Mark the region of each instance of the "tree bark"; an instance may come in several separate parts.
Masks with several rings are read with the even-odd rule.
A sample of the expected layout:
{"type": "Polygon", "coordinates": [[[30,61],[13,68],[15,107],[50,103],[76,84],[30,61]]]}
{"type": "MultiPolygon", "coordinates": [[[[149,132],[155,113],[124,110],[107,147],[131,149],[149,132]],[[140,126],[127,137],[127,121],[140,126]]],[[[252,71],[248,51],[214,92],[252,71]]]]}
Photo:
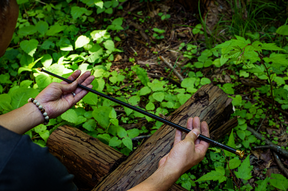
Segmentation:
{"type": "MultiPolygon", "coordinates": [[[[101,190],[110,190],[108,191],[116,190],[118,191],[123,190],[127,190],[137,185],[147,178],[157,169],[159,160],[169,152],[173,146],[175,129],[165,124],[159,129],[126,160],[122,163],[98,185],[92,191],[101,190]]],[[[188,101],[169,116],[168,120],[185,127],[189,117],[200,116],[201,121],[205,121],[208,123],[210,131],[214,131],[228,120],[232,111],[231,99],[229,99],[225,93],[219,88],[211,85],[205,85],[198,90],[188,101]]]]}
{"type": "Polygon", "coordinates": [[[80,130],[79,129],[67,126],[61,126],[52,133],[47,141],[47,145],[49,148],[50,153],[57,157],[66,167],[70,173],[76,175],[74,180],[78,187],[90,188],[90,190],[105,176],[115,169],[124,159],[124,155],[98,140],[88,135],[80,130]]]}

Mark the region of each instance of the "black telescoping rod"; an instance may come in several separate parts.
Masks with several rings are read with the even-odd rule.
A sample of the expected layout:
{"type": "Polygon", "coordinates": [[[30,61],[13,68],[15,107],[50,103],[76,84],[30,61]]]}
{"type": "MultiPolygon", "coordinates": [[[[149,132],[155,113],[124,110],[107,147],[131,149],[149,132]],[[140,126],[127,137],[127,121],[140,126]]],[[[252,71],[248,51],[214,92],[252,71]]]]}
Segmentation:
{"type": "MultiPolygon", "coordinates": [[[[186,133],[190,133],[188,132],[192,131],[179,125],[174,123],[155,115],[138,108],[114,98],[106,95],[104,94],[82,85],[80,84],[77,86],[83,89],[96,94],[100,96],[110,100],[138,112],[150,117],[161,122],[171,126],[177,129],[186,133]]],[[[244,155],[244,151],[237,150],[226,145],[222,144],[207,137],[201,134],[200,133],[199,138],[209,143],[215,144],[215,145],[228,151],[237,154],[241,159],[244,155]]],[[[62,77],[53,73],[43,69],[44,68],[39,68],[38,70],[46,73],[50,75],[60,79],[68,83],[72,83],[73,81],[70,80],[62,77]]]]}

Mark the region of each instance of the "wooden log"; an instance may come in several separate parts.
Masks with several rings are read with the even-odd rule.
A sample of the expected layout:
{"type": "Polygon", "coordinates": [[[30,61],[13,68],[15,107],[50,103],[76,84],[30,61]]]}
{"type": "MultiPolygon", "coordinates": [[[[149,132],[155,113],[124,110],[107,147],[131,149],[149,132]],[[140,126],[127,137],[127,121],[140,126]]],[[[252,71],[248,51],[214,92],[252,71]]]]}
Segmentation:
{"type": "Polygon", "coordinates": [[[75,176],[74,180],[77,186],[83,188],[90,189],[91,190],[103,177],[107,175],[113,170],[125,159],[124,155],[98,140],[88,135],[80,130],[79,129],[67,126],[61,126],[52,133],[47,141],[47,145],[51,154],[55,156],[65,165],[69,172],[75,176]]]}
{"type": "MultiPolygon", "coordinates": [[[[111,173],[98,185],[92,191],[101,190],[105,190],[109,191],[116,190],[118,191],[123,190],[127,190],[137,185],[147,178],[157,169],[159,160],[171,150],[174,141],[175,129],[165,124],[159,129],[126,160],[119,165],[118,168],[111,173]]],[[[205,85],[198,90],[188,101],[169,116],[168,120],[185,127],[189,117],[199,116],[200,118],[208,123],[210,131],[216,129],[228,120],[232,111],[231,101],[227,96],[220,88],[210,85],[205,85]]]]}

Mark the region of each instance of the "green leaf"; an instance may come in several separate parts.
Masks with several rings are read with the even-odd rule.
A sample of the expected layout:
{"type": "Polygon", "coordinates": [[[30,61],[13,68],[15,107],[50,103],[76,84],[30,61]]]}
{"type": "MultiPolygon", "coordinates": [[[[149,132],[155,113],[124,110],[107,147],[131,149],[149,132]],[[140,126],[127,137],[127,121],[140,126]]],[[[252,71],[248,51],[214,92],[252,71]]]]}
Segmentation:
{"type": "Polygon", "coordinates": [[[237,177],[238,178],[239,178],[246,180],[250,180],[248,179],[252,178],[251,173],[252,168],[253,170],[253,166],[250,166],[250,159],[249,161],[250,155],[248,155],[242,163],[240,167],[238,168],[238,172],[235,172],[235,174],[237,177]]]}
{"type": "Polygon", "coordinates": [[[109,8],[105,10],[105,13],[110,14],[114,13],[113,12],[113,9],[111,8],[109,8]]]}
{"type": "Polygon", "coordinates": [[[147,86],[147,85],[150,81],[148,77],[147,72],[146,70],[140,67],[137,67],[136,69],[136,73],[138,77],[143,85],[147,86]]]}
{"type": "Polygon", "coordinates": [[[115,46],[113,41],[112,40],[108,40],[103,43],[103,44],[106,49],[111,51],[112,53],[115,49],[115,46]]]}
{"type": "Polygon", "coordinates": [[[138,136],[139,136],[140,133],[139,129],[129,129],[131,130],[127,130],[127,131],[129,138],[133,139],[134,138],[138,136]]]}
{"type": "Polygon", "coordinates": [[[218,179],[219,183],[226,181],[224,180],[226,180],[225,173],[225,169],[221,166],[215,168],[215,171],[212,171],[204,175],[194,182],[201,182],[210,180],[217,181],[218,179]]]}
{"type": "Polygon", "coordinates": [[[90,38],[87,37],[83,35],[82,35],[78,37],[75,43],[75,49],[76,49],[80,48],[84,46],[90,42],[90,38]]]}
{"type": "Polygon", "coordinates": [[[119,126],[117,128],[117,135],[121,138],[127,137],[127,135],[128,135],[126,131],[123,127],[119,126]]]}
{"type": "Polygon", "coordinates": [[[165,94],[162,92],[156,92],[152,94],[153,98],[159,102],[162,102],[164,98],[165,94]]]}
{"type": "Polygon", "coordinates": [[[106,128],[109,126],[109,121],[110,123],[109,118],[110,120],[109,115],[112,108],[110,107],[105,106],[101,106],[99,107],[97,108],[99,109],[94,109],[93,113],[92,114],[94,118],[98,123],[101,127],[106,128]]]}
{"type": "Polygon", "coordinates": [[[275,76],[273,80],[277,83],[278,86],[280,86],[285,84],[285,79],[284,81],[283,77],[276,76],[276,78],[275,76]]]}
{"type": "Polygon", "coordinates": [[[86,8],[82,7],[75,6],[71,8],[71,14],[73,19],[76,19],[80,17],[86,12],[88,11],[86,8]]]}
{"type": "Polygon", "coordinates": [[[146,107],[146,110],[154,110],[155,109],[155,105],[151,102],[150,102],[146,105],[145,109],[146,107]]]}
{"type": "Polygon", "coordinates": [[[189,94],[178,94],[177,97],[181,105],[182,105],[192,96],[189,94]]]}
{"type": "MultiPolygon", "coordinates": [[[[233,134],[233,128],[232,130],[229,137],[227,145],[233,148],[237,147],[236,146],[235,141],[233,134]]],[[[233,156],[234,154],[225,150],[224,151],[225,155],[228,156],[233,156]]]]}
{"type": "Polygon", "coordinates": [[[280,26],[276,31],[276,33],[280,34],[281,35],[288,35],[288,25],[282,25],[284,26],[280,26]]]}
{"type": "Polygon", "coordinates": [[[49,36],[54,36],[59,33],[66,29],[67,26],[66,25],[60,26],[59,23],[54,24],[56,25],[51,26],[49,30],[47,31],[46,35],[49,36]]]}
{"type": "Polygon", "coordinates": [[[181,82],[181,86],[185,88],[192,88],[190,87],[194,88],[194,84],[196,80],[196,78],[186,78],[181,82]]]}
{"type": "Polygon", "coordinates": [[[51,56],[49,55],[51,54],[47,54],[43,55],[43,56],[41,60],[42,64],[45,68],[47,68],[52,64],[53,60],[51,56]]]}
{"type": "Polygon", "coordinates": [[[150,92],[151,94],[151,89],[149,87],[145,86],[139,90],[141,91],[139,92],[140,96],[149,94],[150,92]]]}
{"type": "Polygon", "coordinates": [[[201,85],[210,84],[211,82],[209,78],[202,78],[200,82],[201,85]]]}
{"type": "Polygon", "coordinates": [[[133,145],[132,140],[128,137],[124,137],[126,138],[122,139],[123,144],[128,148],[128,149],[133,150],[133,145]]]}
{"type": "Polygon", "coordinates": [[[39,42],[37,40],[33,39],[31,40],[25,40],[20,43],[20,46],[22,50],[32,57],[33,57],[34,53],[36,52],[37,48],[39,42]]]}
{"type": "Polygon", "coordinates": [[[29,88],[19,87],[21,88],[11,89],[10,90],[8,93],[11,97],[11,105],[13,109],[17,109],[17,108],[21,107],[26,104],[28,99],[31,97],[33,97],[32,98],[37,96],[39,92],[35,89],[29,88]]]}
{"type": "Polygon", "coordinates": [[[150,82],[146,84],[154,91],[163,91],[164,90],[163,85],[164,87],[165,83],[166,82],[162,81],[161,82],[157,80],[153,80],[151,84],[150,82]]]}
{"type": "Polygon", "coordinates": [[[23,4],[29,2],[29,0],[17,0],[17,4],[20,4],[18,5],[23,4]]]}
{"type": "Polygon", "coordinates": [[[83,98],[83,102],[93,106],[94,104],[96,106],[98,102],[98,96],[95,94],[90,92],[83,98]]]}
{"type": "Polygon", "coordinates": [[[245,139],[246,135],[245,136],[245,131],[241,130],[237,130],[236,132],[239,138],[241,138],[243,141],[245,139]]]}
{"type": "Polygon", "coordinates": [[[259,186],[255,188],[255,191],[262,191],[267,190],[267,186],[270,179],[269,177],[266,177],[265,180],[259,180],[256,182],[258,185],[259,186]],[[261,182],[261,183],[258,182],[262,181],[261,182]]]}
{"type": "Polygon", "coordinates": [[[112,137],[109,142],[109,146],[113,147],[117,147],[117,146],[121,145],[122,141],[117,138],[119,137],[112,137]]]}
{"type": "Polygon", "coordinates": [[[48,129],[47,128],[44,124],[39,124],[41,125],[36,126],[34,129],[35,132],[39,134],[39,133],[44,131],[48,129]]]}
{"type": "Polygon", "coordinates": [[[109,114],[109,118],[116,119],[117,118],[117,114],[114,108],[112,108],[110,113],[109,114]]]}
{"type": "Polygon", "coordinates": [[[43,74],[39,74],[39,76],[38,74],[36,78],[36,82],[38,86],[38,88],[40,88],[42,90],[48,86],[51,82],[51,77],[49,75],[43,74]]]}
{"type": "Polygon", "coordinates": [[[272,173],[271,175],[270,184],[276,188],[283,190],[287,190],[288,188],[288,181],[283,175],[279,174],[274,174],[272,173]]]}
{"type": "Polygon", "coordinates": [[[235,106],[241,106],[242,104],[242,97],[240,95],[236,95],[235,98],[233,98],[232,104],[235,106]]]}
{"type": "Polygon", "coordinates": [[[69,122],[70,123],[76,124],[78,121],[78,116],[75,110],[74,109],[70,109],[68,110],[61,115],[61,118],[64,120],[69,122]]]}
{"type": "Polygon", "coordinates": [[[94,119],[90,119],[83,124],[83,128],[84,128],[89,131],[94,131],[96,127],[96,123],[94,119]]]}
{"type": "Polygon", "coordinates": [[[43,35],[48,31],[49,26],[47,22],[43,21],[39,21],[36,25],[36,28],[39,33],[43,35]]]}
{"type": "Polygon", "coordinates": [[[137,105],[140,100],[140,97],[138,96],[133,96],[129,98],[128,101],[131,105],[137,105]]]}
{"type": "Polygon", "coordinates": [[[18,33],[20,37],[26,36],[28,35],[32,35],[36,33],[37,31],[37,27],[36,27],[33,25],[28,25],[30,26],[25,26],[19,29],[18,33]]]}
{"type": "Polygon", "coordinates": [[[49,130],[45,130],[45,131],[39,133],[40,136],[46,143],[50,135],[49,130]]]}
{"type": "Polygon", "coordinates": [[[236,158],[233,159],[232,158],[229,162],[229,167],[230,169],[234,169],[240,166],[241,162],[242,161],[236,158]]]}
{"type": "Polygon", "coordinates": [[[162,34],[166,32],[166,31],[161,29],[155,28],[153,28],[154,31],[160,34],[162,34]]]}

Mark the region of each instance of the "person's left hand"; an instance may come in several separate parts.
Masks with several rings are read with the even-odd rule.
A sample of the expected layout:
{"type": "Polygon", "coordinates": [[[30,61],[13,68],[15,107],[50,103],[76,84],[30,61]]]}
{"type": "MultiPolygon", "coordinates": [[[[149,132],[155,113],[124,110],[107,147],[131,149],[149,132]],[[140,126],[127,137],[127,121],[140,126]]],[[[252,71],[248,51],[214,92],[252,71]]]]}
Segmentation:
{"type": "Polygon", "coordinates": [[[52,83],[39,93],[37,97],[35,98],[43,107],[47,113],[49,117],[50,118],[54,118],[60,115],[70,108],[83,98],[83,97],[89,92],[78,87],[77,89],[77,84],[80,84],[87,87],[92,88],[92,86],[90,83],[94,80],[94,76],[93,75],[92,77],[90,72],[86,72],[80,76],[81,72],[80,70],[76,70],[68,79],[74,81],[73,83],[69,84],[68,83],[64,81],[60,83],[52,83]],[[75,96],[72,94],[75,93],[75,96]]]}

